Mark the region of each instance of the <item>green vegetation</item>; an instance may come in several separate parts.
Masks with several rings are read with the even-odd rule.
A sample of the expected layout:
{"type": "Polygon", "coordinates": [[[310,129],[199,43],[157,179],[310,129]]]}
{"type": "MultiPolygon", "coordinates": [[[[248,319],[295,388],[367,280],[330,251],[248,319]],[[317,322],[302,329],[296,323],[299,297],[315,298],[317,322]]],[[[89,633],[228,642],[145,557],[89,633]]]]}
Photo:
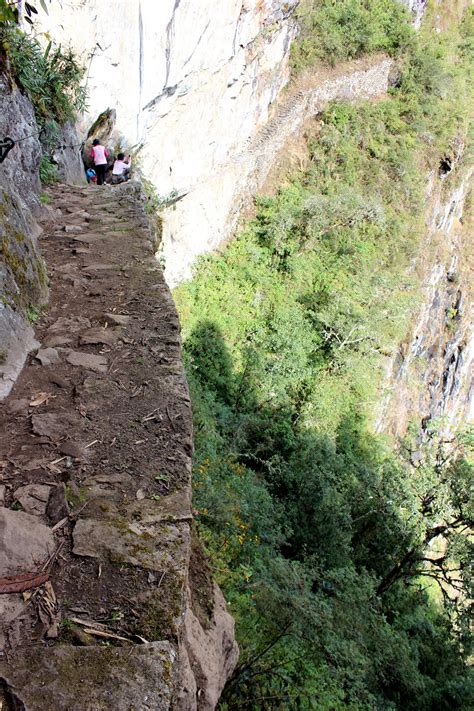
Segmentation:
{"type": "MultiPolygon", "coordinates": [[[[42,157],[39,171],[41,183],[45,185],[51,184],[58,181],[58,170],[57,166],[48,155],[43,155],[42,157]]],[[[43,201],[40,196],[41,203],[43,201]]]]}
{"type": "Polygon", "coordinates": [[[467,623],[467,601],[470,597],[468,531],[473,519],[467,439],[449,454],[434,431],[426,449],[407,436],[401,456],[367,427],[367,415],[372,414],[380,382],[380,354],[392,353],[405,332],[416,305],[417,280],[406,276],[422,235],[425,179],[465,136],[469,85],[469,16],[461,29],[438,36],[427,29],[410,47],[398,84],[388,99],[371,105],[330,105],[309,142],[310,167],[272,198],[260,198],[256,219],[221,254],[202,258],[192,281],[174,291],[183,326],[185,360],[193,401],[196,452],[194,486],[199,531],[236,621],[242,659],[221,700],[221,709],[413,710],[468,709],[472,704],[474,686],[467,668],[472,642],[467,623]]]}
{"type": "Polygon", "coordinates": [[[49,121],[59,124],[74,119],[76,111],[84,110],[87,91],[81,83],[84,71],[70,49],[65,50],[49,41],[45,50],[36,39],[23,33],[15,28],[5,27],[1,29],[0,39],[11,63],[15,76],[29,97],[34,107],[38,124],[46,130],[50,130],[49,121]]]}
{"type": "Polygon", "coordinates": [[[26,315],[29,322],[33,324],[37,322],[40,317],[42,313],[42,309],[43,308],[32,305],[27,306],[26,315]]]}
{"type": "Polygon", "coordinates": [[[311,65],[317,60],[327,62],[333,66],[338,62],[359,57],[364,54],[382,51],[395,55],[406,49],[413,40],[413,32],[408,21],[408,13],[401,3],[396,0],[312,0],[302,0],[297,12],[300,28],[300,36],[292,48],[292,58],[293,68],[297,70],[311,65]]]}
{"type": "MultiPolygon", "coordinates": [[[[19,3],[18,0],[0,0],[0,25],[16,25],[18,21],[18,14],[19,16],[18,7],[19,3]]],[[[31,18],[38,14],[38,10],[34,4],[24,1],[24,10],[26,14],[23,19],[28,23],[32,25],[34,20],[31,18]]],[[[48,13],[46,0],[39,0],[40,5],[44,12],[48,13]]]]}
{"type": "Polygon", "coordinates": [[[40,202],[45,205],[51,204],[52,200],[51,196],[44,192],[41,192],[39,196],[40,202]]]}
{"type": "Polygon", "coordinates": [[[50,41],[45,49],[40,44],[37,39],[22,32],[11,21],[3,21],[0,13],[0,54],[7,53],[13,75],[31,101],[35,111],[36,120],[40,130],[40,138],[44,152],[40,170],[40,178],[44,185],[56,181],[57,171],[50,154],[57,145],[60,136],[59,129],[60,125],[75,118],[76,112],[84,109],[86,102],[86,88],[81,84],[85,70],[78,62],[71,49],[64,50],[50,41]]]}

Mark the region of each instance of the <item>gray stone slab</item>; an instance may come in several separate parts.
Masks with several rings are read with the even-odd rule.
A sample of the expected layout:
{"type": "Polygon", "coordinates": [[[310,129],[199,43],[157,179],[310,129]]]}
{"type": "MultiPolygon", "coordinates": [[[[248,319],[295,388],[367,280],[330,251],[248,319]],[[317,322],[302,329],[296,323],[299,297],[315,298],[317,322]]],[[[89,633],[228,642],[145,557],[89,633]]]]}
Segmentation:
{"type": "Polygon", "coordinates": [[[77,522],[73,532],[73,551],[75,555],[90,557],[121,563],[127,563],[154,571],[162,571],[168,568],[173,569],[184,577],[186,572],[188,554],[190,542],[189,523],[176,523],[144,524],[124,518],[121,522],[91,519],[81,519],[77,522]]]}
{"type": "Polygon", "coordinates": [[[114,345],[117,341],[119,337],[119,329],[105,328],[98,327],[89,329],[80,336],[80,343],[85,345],[90,344],[95,344],[114,345]]]}
{"type": "Polygon", "coordinates": [[[39,521],[37,517],[26,513],[5,508],[0,508],[0,577],[6,577],[21,573],[35,572],[42,566],[53,552],[55,547],[54,538],[49,528],[39,521]]]}
{"type": "Polygon", "coordinates": [[[40,361],[42,366],[49,366],[59,362],[60,359],[58,351],[54,347],[49,347],[40,349],[36,354],[36,359],[40,361]]]}
{"type": "Polygon", "coordinates": [[[169,642],[157,642],[148,644],[119,647],[78,647],[62,645],[48,648],[30,648],[26,657],[16,657],[0,664],[0,675],[22,705],[23,711],[45,711],[49,709],[71,711],[166,711],[170,709],[175,687],[176,652],[169,642]]]}
{"type": "Polygon", "coordinates": [[[51,413],[33,414],[31,419],[33,432],[37,435],[48,437],[54,441],[58,441],[67,434],[71,426],[78,421],[76,416],[70,413],[63,412],[59,413],[51,413]]]}
{"type": "Polygon", "coordinates": [[[124,326],[128,324],[131,318],[129,315],[122,314],[108,313],[104,313],[104,319],[107,324],[114,326],[124,326]]]}
{"type": "Polygon", "coordinates": [[[50,494],[51,488],[50,486],[39,484],[28,484],[17,489],[14,493],[15,500],[19,502],[25,513],[33,515],[40,516],[45,514],[50,494]]]}
{"type": "Polygon", "coordinates": [[[71,351],[67,356],[66,360],[73,366],[82,367],[89,370],[100,373],[105,373],[107,369],[107,360],[104,356],[96,355],[79,351],[71,351]]]}

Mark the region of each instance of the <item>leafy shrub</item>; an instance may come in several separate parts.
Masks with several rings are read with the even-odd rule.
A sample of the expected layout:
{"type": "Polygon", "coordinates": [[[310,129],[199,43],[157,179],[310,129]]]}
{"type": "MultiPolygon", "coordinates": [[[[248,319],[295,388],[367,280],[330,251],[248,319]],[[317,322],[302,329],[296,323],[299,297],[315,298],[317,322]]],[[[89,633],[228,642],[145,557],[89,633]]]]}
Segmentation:
{"type": "Polygon", "coordinates": [[[38,124],[42,127],[49,122],[54,121],[60,124],[73,119],[76,111],[84,110],[86,100],[86,89],[81,83],[85,71],[77,61],[71,49],[64,50],[50,42],[44,50],[36,39],[21,32],[17,29],[5,27],[0,31],[0,41],[10,60],[13,72],[34,106],[38,124]]]}

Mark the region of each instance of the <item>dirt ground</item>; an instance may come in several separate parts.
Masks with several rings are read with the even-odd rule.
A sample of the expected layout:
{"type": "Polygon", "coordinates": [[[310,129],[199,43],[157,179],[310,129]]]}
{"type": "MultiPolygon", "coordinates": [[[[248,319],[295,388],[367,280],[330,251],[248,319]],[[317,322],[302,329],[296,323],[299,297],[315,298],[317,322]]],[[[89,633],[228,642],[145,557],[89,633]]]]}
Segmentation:
{"type": "Polygon", "coordinates": [[[176,637],[176,624],[189,554],[190,500],[191,408],[181,361],[178,318],[169,292],[153,255],[152,240],[141,205],[118,189],[59,185],[50,190],[51,203],[40,244],[50,279],[50,301],[34,326],[41,349],[30,356],[9,398],[0,405],[0,523],[13,543],[6,556],[0,553],[0,609],[0,662],[9,665],[27,648],[53,646],[59,643],[78,645],[121,645],[176,637]],[[162,547],[159,560],[147,540],[155,536],[157,524],[162,547]],[[172,552],[178,540],[182,566],[172,552]],[[130,545],[131,530],[139,542],[130,545]],[[120,544],[121,530],[128,542],[120,544]]]}

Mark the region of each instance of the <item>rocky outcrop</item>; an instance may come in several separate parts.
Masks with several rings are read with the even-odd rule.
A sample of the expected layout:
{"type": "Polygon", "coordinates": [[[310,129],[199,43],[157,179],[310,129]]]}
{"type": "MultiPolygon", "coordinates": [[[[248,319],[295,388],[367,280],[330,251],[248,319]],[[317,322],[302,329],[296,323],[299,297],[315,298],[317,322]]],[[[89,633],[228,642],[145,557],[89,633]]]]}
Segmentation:
{"type": "Polygon", "coordinates": [[[186,607],[183,623],[179,654],[180,660],[176,711],[213,711],[216,707],[225,684],[232,674],[238,661],[239,651],[234,635],[234,620],[228,612],[225,600],[219,588],[212,580],[212,573],[197,538],[193,538],[186,596],[186,607]]]}
{"type": "Polygon", "coordinates": [[[419,29],[429,0],[401,0],[409,9],[413,16],[413,23],[416,29],[419,29]]]}
{"type": "Polygon", "coordinates": [[[277,155],[301,127],[330,100],[374,97],[387,90],[391,61],[381,58],[307,76],[287,97],[277,101],[288,79],[289,48],[296,31],[291,12],[296,2],[226,0],[216,13],[215,3],[207,0],[197,7],[191,0],[157,5],[153,0],[142,0],[134,4],[121,2],[117,29],[107,7],[97,1],[88,3],[73,2],[68,16],[53,7],[45,23],[54,36],[70,41],[82,56],[89,54],[88,85],[90,94],[89,113],[83,118],[83,130],[108,109],[116,111],[110,143],[134,146],[144,174],[163,197],[176,190],[185,196],[163,212],[161,255],[168,284],[174,285],[190,276],[195,257],[215,248],[232,234],[242,209],[261,188],[277,155]],[[92,33],[77,33],[76,26],[92,27],[92,33]],[[135,79],[130,82],[130,66],[135,66],[135,79]],[[189,48],[187,38],[194,38],[189,48]]]}
{"type": "Polygon", "coordinates": [[[157,3],[153,0],[138,0],[135,4],[120,0],[112,16],[107,5],[97,0],[86,3],[73,0],[65,14],[59,2],[53,2],[48,15],[41,20],[45,28],[60,41],[70,42],[80,56],[87,58],[88,112],[82,117],[81,128],[85,136],[99,116],[114,112],[114,122],[108,145],[132,148],[143,172],[163,198],[176,191],[184,197],[163,212],[161,255],[168,283],[172,286],[189,277],[195,257],[218,246],[233,233],[241,210],[261,187],[276,155],[287,139],[301,129],[305,121],[321,109],[327,101],[379,95],[387,89],[390,62],[383,58],[365,65],[360,63],[328,73],[312,74],[285,98],[281,94],[289,76],[289,48],[297,29],[291,15],[297,2],[280,2],[276,0],[226,0],[217,7],[211,0],[197,4],[189,0],[157,3]],[[77,27],[89,27],[89,32],[77,32],[77,27]]]}
{"type": "Polygon", "coordinates": [[[0,71],[0,138],[11,137],[16,143],[0,166],[0,400],[9,392],[25,361],[26,355],[36,344],[32,329],[25,318],[28,307],[36,307],[46,300],[47,292],[45,267],[37,247],[37,237],[40,231],[34,216],[39,210],[38,194],[40,185],[38,171],[41,158],[41,149],[38,130],[32,105],[14,84],[5,71],[0,71]]]}
{"type": "Polygon", "coordinates": [[[40,188],[39,169],[42,153],[39,137],[40,132],[36,122],[34,110],[32,104],[16,85],[8,73],[5,63],[0,56],[0,135],[2,139],[8,135],[16,144],[9,153],[7,159],[1,164],[0,175],[9,193],[14,191],[26,205],[34,210],[39,206],[38,194],[40,188]]]}
{"type": "Polygon", "coordinates": [[[464,204],[469,191],[472,172],[454,157],[442,165],[441,175],[432,175],[427,190],[428,211],[425,237],[412,270],[422,282],[421,304],[410,333],[396,354],[387,361],[384,394],[376,421],[376,430],[399,436],[405,433],[410,421],[418,422],[422,431],[436,422],[441,432],[448,435],[474,418],[474,395],[472,379],[472,370],[474,351],[474,335],[470,309],[472,301],[472,233],[463,218],[464,204]]]}
{"type": "MultiPolygon", "coordinates": [[[[10,75],[6,61],[0,58],[0,140],[9,137],[14,141],[14,145],[0,165],[0,401],[8,394],[25,361],[27,354],[37,346],[33,330],[28,321],[28,316],[35,317],[48,298],[47,279],[44,263],[38,247],[38,238],[42,231],[37,221],[43,210],[39,198],[41,186],[39,176],[39,170],[42,154],[39,129],[32,104],[10,75]]],[[[85,183],[84,173],[76,129],[72,123],[59,127],[58,143],[53,155],[60,176],[66,181],[77,185],[85,183]]]]}
{"type": "Polygon", "coordinates": [[[85,173],[81,150],[83,143],[79,140],[77,131],[75,126],[71,121],[60,127],[55,148],[52,153],[52,158],[57,167],[59,177],[61,181],[73,185],[86,185],[85,173]]]}

